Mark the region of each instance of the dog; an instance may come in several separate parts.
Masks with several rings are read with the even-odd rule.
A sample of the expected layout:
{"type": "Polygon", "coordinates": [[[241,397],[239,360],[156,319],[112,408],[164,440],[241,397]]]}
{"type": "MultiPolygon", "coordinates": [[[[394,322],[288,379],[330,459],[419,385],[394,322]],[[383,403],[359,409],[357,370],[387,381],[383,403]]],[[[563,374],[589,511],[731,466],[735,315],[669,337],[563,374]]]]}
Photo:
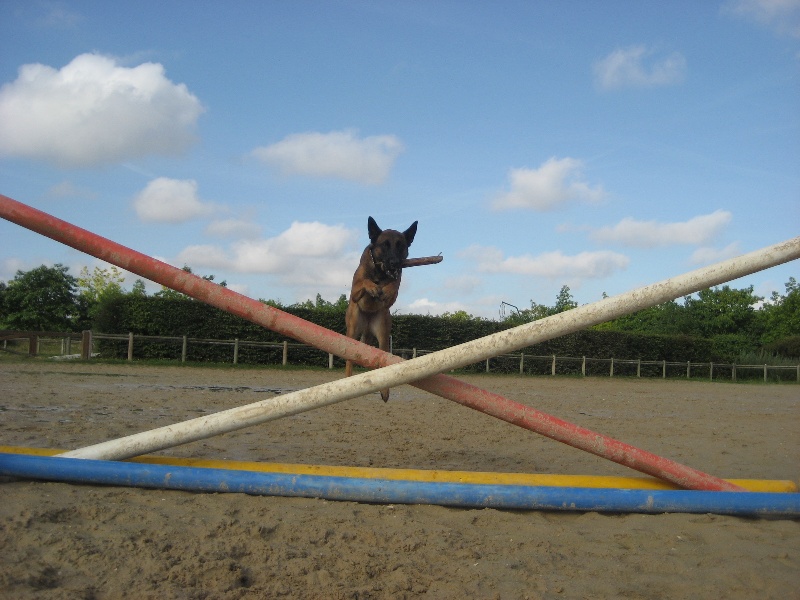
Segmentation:
{"type": "MultiPolygon", "coordinates": [[[[346,313],[346,333],[349,337],[369,344],[370,337],[375,338],[380,349],[386,351],[390,349],[391,315],[390,309],[397,299],[402,275],[402,263],[408,256],[408,248],[414,240],[418,222],[416,221],[404,232],[389,229],[382,230],[371,215],[368,219],[368,231],[370,243],[363,251],[358,267],[354,273],[348,307],[346,313]]],[[[345,373],[348,377],[352,375],[352,362],[347,360],[345,373]]],[[[383,389],[380,393],[384,402],[388,401],[390,389],[383,389]]]]}

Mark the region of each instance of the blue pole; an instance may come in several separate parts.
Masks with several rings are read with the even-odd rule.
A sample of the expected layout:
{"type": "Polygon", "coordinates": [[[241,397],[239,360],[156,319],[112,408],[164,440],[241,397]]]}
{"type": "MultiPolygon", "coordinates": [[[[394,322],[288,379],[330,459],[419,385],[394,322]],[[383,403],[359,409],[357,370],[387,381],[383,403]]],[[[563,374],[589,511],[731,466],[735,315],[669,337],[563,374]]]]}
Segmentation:
{"type": "Polygon", "coordinates": [[[577,488],[425,482],[242,471],[24,455],[0,453],[0,472],[2,476],[86,484],[123,486],[203,492],[233,492],[249,494],[315,498],[373,503],[432,504],[460,507],[534,510],[587,511],[622,513],[710,513],[743,516],[775,516],[793,518],[800,516],[800,493],[682,491],[662,490],[577,488]]]}

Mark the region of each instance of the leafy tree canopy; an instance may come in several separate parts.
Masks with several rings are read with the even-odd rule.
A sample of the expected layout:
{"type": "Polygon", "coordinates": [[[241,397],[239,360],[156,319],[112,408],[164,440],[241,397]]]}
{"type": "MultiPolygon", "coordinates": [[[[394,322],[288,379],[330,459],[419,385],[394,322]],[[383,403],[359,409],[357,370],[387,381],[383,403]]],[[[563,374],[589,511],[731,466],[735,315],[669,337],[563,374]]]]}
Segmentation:
{"type": "Polygon", "coordinates": [[[67,273],[69,268],[57,263],[52,268],[44,265],[26,272],[18,271],[13,279],[9,281],[3,294],[3,312],[0,316],[2,327],[9,329],[40,331],[71,331],[81,319],[80,305],[76,297],[77,279],[67,273]]]}
{"type": "Polygon", "coordinates": [[[735,289],[725,285],[717,288],[709,288],[699,291],[696,298],[691,296],[684,297],[684,304],[691,330],[685,332],[707,338],[711,338],[717,335],[746,334],[758,334],[758,325],[756,319],[756,305],[764,299],[753,294],[753,285],[743,289],[735,289]]]}
{"type": "MultiPolygon", "coordinates": [[[[336,302],[331,302],[324,299],[320,293],[316,293],[316,300],[309,299],[305,301],[291,305],[291,308],[327,311],[338,311],[345,312],[347,309],[349,301],[345,294],[340,295],[336,302]]],[[[280,304],[271,303],[270,304],[280,308],[280,304]]]]}
{"type": "Polygon", "coordinates": [[[575,308],[578,306],[571,293],[569,286],[563,285],[560,290],[555,303],[552,307],[537,303],[531,300],[529,309],[516,310],[506,316],[503,321],[512,325],[518,325],[537,320],[575,308]]]}
{"type": "Polygon", "coordinates": [[[118,296],[124,293],[122,286],[124,279],[121,270],[114,266],[111,266],[107,269],[96,266],[90,275],[88,268],[84,266],[81,270],[77,283],[79,290],[79,295],[84,298],[90,304],[95,304],[102,301],[105,297],[118,296]]]}
{"type": "Polygon", "coordinates": [[[764,342],[770,342],[791,337],[800,336],[800,286],[794,277],[790,277],[785,286],[785,294],[781,295],[774,291],[769,302],[765,303],[760,312],[763,313],[764,324],[764,342]]]}

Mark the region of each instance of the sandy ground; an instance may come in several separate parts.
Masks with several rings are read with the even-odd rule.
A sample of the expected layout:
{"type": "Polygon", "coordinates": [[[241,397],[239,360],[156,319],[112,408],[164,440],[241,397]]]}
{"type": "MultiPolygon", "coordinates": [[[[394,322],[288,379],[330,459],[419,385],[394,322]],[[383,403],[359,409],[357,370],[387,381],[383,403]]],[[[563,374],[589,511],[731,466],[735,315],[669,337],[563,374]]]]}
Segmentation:
{"type": "MultiPolygon", "coordinates": [[[[800,522],[707,515],[622,515],[458,509],[435,506],[378,505],[231,494],[206,494],[7,480],[0,484],[0,595],[5,598],[509,598],[776,598],[800,598],[800,522]]],[[[469,376],[469,382],[624,441],[716,475],[731,478],[800,479],[800,386],[711,383],[632,379],[469,376]]],[[[338,465],[567,474],[636,475],[632,471],[406,386],[394,389],[387,405],[376,394],[166,451],[175,456],[338,465]]],[[[71,364],[38,362],[0,363],[0,444],[55,448],[75,448],[270,397],[275,389],[297,389],[339,378],[340,372],[71,364]]]]}

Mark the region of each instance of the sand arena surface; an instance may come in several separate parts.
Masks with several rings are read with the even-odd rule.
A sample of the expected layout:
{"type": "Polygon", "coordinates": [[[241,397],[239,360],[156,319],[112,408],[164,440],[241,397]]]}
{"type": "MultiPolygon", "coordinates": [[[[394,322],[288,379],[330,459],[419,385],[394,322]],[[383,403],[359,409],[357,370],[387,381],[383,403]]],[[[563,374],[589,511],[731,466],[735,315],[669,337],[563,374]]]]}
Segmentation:
{"type": "MultiPolygon", "coordinates": [[[[227,494],[207,494],[21,481],[0,482],[0,597],[6,598],[604,598],[800,598],[800,522],[705,515],[613,515],[457,509],[435,506],[377,505],[227,494]]],[[[800,479],[800,386],[709,383],[673,380],[496,376],[468,376],[471,383],[655,453],[725,478],[800,479]]],[[[637,475],[630,470],[404,385],[394,389],[388,405],[376,394],[168,450],[166,455],[236,460],[383,467],[595,475],[637,475]]],[[[71,449],[260,400],[275,393],[320,384],[342,375],[340,371],[263,370],[35,362],[0,363],[0,444],[71,449]]]]}

